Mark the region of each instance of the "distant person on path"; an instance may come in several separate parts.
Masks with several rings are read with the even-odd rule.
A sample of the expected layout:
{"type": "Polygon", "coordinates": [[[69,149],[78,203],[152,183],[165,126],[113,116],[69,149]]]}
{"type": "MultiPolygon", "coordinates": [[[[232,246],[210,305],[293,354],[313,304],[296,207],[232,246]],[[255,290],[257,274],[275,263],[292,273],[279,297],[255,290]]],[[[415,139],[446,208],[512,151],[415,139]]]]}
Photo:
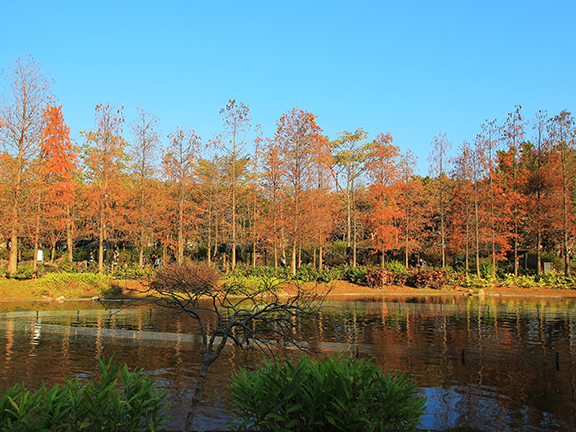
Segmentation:
{"type": "Polygon", "coordinates": [[[113,261],[114,265],[117,265],[118,263],[119,255],[120,255],[117,247],[116,247],[113,253],[113,261]]]}

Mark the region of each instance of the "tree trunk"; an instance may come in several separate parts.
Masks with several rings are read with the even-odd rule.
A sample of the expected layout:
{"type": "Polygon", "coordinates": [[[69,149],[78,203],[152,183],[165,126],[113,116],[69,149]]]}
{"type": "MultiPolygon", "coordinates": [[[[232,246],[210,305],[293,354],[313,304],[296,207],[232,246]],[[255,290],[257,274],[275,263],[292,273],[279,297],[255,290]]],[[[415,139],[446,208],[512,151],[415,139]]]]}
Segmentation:
{"type": "Polygon", "coordinates": [[[66,230],[67,244],[68,260],[71,264],[73,261],[73,246],[72,229],[72,225],[70,215],[70,210],[68,205],[67,208],[67,217],[66,230]]]}
{"type": "Polygon", "coordinates": [[[32,271],[36,272],[38,268],[38,263],[37,265],[38,259],[39,240],[40,226],[40,216],[38,213],[36,216],[35,232],[34,237],[34,248],[32,271]]]}
{"type": "Polygon", "coordinates": [[[179,209],[178,232],[178,265],[182,265],[183,263],[183,252],[184,248],[183,229],[183,204],[182,200],[180,200],[179,205],[179,209]]]}
{"type": "Polygon", "coordinates": [[[10,275],[14,275],[17,271],[18,263],[18,238],[16,234],[16,230],[14,229],[12,230],[11,241],[10,253],[9,260],[9,271],[10,275]]]}
{"type": "Polygon", "coordinates": [[[99,237],[98,263],[98,265],[99,273],[103,273],[104,267],[104,248],[103,246],[105,229],[103,221],[103,213],[101,210],[100,214],[99,237]]]}
{"type": "Polygon", "coordinates": [[[565,271],[565,276],[569,278],[571,274],[570,269],[570,263],[568,247],[568,184],[567,180],[568,176],[567,169],[566,157],[567,149],[562,149],[562,156],[563,196],[563,239],[562,243],[564,259],[565,271]]]}
{"type": "Polygon", "coordinates": [[[475,197],[474,208],[475,216],[474,214],[475,220],[474,226],[475,232],[475,252],[476,270],[477,278],[479,279],[481,278],[480,267],[480,263],[479,248],[480,250],[479,241],[479,226],[478,203],[477,190],[475,190],[475,197]]]}
{"type": "Polygon", "coordinates": [[[193,420],[195,416],[198,405],[200,401],[203,388],[206,381],[207,375],[208,370],[212,362],[210,359],[203,360],[201,368],[198,376],[197,383],[191,398],[189,411],[188,411],[184,428],[184,432],[191,432],[193,420]]]}
{"type": "Polygon", "coordinates": [[[296,261],[297,247],[295,239],[293,242],[292,248],[292,252],[291,267],[293,276],[297,275],[296,274],[296,261]]]}
{"type": "Polygon", "coordinates": [[[232,199],[233,202],[232,207],[232,245],[231,266],[232,271],[236,265],[236,258],[237,260],[236,253],[236,211],[235,188],[233,188],[232,199]]]}

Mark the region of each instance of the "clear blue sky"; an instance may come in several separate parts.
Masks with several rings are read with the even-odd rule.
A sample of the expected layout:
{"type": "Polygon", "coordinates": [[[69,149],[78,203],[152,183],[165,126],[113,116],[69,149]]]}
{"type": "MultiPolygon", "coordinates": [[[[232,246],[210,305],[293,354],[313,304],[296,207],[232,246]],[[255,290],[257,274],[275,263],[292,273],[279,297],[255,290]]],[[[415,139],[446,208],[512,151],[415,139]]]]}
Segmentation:
{"type": "Polygon", "coordinates": [[[528,118],[541,109],[555,115],[563,109],[576,110],[576,0],[418,1],[272,1],[145,1],[15,1],[3,0],[0,10],[0,66],[5,69],[18,56],[32,54],[54,81],[53,89],[74,137],[79,140],[79,131],[93,128],[95,104],[107,102],[124,106],[127,122],[133,119],[138,105],[160,117],[163,137],[180,125],[195,130],[205,141],[221,130],[220,110],[231,97],[250,106],[254,121],[260,124],[266,137],[274,133],[276,120],[291,107],[299,107],[318,115],[317,122],[331,139],[340,131],[364,127],[373,139],[379,132],[391,132],[401,150],[410,149],[418,156],[422,174],[426,174],[430,142],[441,130],[456,147],[464,140],[473,141],[485,119],[502,121],[519,104],[528,118]]]}

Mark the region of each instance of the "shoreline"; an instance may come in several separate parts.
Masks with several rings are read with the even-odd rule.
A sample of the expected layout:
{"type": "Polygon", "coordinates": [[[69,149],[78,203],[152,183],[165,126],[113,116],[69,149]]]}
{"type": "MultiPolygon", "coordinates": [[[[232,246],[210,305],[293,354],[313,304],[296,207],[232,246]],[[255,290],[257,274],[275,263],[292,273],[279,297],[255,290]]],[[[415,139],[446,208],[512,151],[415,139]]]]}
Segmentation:
{"type": "MultiPolygon", "coordinates": [[[[331,298],[339,296],[348,297],[367,297],[371,296],[382,297],[400,297],[455,296],[489,298],[562,298],[567,299],[576,298],[576,290],[566,289],[532,288],[493,286],[482,289],[475,289],[461,288],[446,290],[438,290],[427,288],[415,288],[404,286],[387,286],[383,288],[373,288],[366,285],[359,285],[344,281],[334,281],[330,283],[318,285],[318,291],[328,290],[327,297],[331,298]]],[[[64,301],[92,301],[91,297],[69,298],[57,300],[57,298],[40,298],[28,297],[29,293],[26,288],[32,281],[11,281],[9,290],[5,285],[0,290],[0,302],[27,301],[41,302],[64,301]]],[[[146,299],[147,288],[141,281],[133,280],[122,280],[117,282],[122,291],[120,296],[103,300],[108,301],[136,300],[141,301],[146,299]]]]}

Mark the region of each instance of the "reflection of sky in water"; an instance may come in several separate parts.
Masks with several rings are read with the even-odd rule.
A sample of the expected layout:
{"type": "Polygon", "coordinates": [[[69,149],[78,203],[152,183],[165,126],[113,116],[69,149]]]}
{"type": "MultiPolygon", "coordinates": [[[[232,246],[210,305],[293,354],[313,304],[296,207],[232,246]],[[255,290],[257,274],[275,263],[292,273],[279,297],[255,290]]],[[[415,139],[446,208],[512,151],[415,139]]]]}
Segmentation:
{"type": "MultiPolygon", "coordinates": [[[[311,344],[325,351],[348,351],[364,358],[374,356],[387,368],[411,372],[428,400],[424,425],[431,429],[473,424],[486,430],[568,431],[576,429],[575,412],[574,302],[541,300],[533,302],[459,299],[444,298],[402,300],[385,302],[380,298],[326,302],[320,321],[299,324],[311,344]]],[[[92,376],[97,370],[96,358],[114,355],[132,369],[137,367],[154,376],[158,384],[170,390],[171,409],[176,418],[183,419],[192,386],[199,368],[199,346],[195,335],[196,323],[185,316],[143,306],[123,310],[117,309],[105,310],[98,304],[69,302],[53,311],[25,312],[25,304],[18,307],[19,311],[0,314],[0,356],[4,361],[0,373],[0,391],[23,380],[29,388],[37,388],[43,378],[49,385],[62,381],[62,374],[92,376]]],[[[261,356],[229,348],[212,367],[203,402],[198,413],[197,429],[223,429],[230,418],[227,386],[234,371],[260,362],[261,356]]],[[[172,427],[182,428],[181,421],[175,420],[172,427]]]]}
{"type": "Polygon", "coordinates": [[[486,431],[511,432],[516,431],[526,431],[573,430],[565,421],[556,420],[545,414],[540,427],[534,425],[534,419],[540,415],[527,407],[517,411],[502,407],[503,399],[508,399],[500,395],[493,389],[474,386],[447,388],[420,388],[421,393],[427,397],[426,411],[423,419],[422,424],[431,430],[444,429],[448,426],[453,427],[474,424],[486,431]]]}

